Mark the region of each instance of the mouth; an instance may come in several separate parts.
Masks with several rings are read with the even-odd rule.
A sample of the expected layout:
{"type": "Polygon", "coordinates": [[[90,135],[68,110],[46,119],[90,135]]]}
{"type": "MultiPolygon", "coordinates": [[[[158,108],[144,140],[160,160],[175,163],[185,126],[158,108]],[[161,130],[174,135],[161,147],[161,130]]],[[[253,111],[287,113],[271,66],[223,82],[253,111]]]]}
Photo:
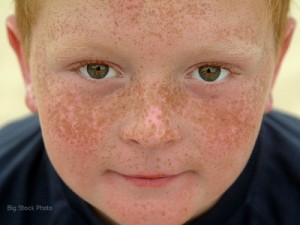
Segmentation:
{"type": "Polygon", "coordinates": [[[156,174],[150,175],[151,174],[143,175],[127,175],[119,174],[126,182],[137,187],[143,187],[156,188],[160,188],[165,187],[169,185],[181,176],[181,174],[173,175],[160,174],[156,174]]]}

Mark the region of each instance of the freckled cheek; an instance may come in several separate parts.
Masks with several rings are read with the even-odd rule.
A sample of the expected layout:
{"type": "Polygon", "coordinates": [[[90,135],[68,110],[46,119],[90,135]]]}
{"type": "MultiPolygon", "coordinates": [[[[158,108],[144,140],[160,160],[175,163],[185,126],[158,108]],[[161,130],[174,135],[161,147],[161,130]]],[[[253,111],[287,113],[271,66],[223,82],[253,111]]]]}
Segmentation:
{"type": "Polygon", "coordinates": [[[47,150],[51,160],[55,166],[57,170],[61,173],[62,177],[66,177],[70,175],[82,176],[86,182],[96,174],[105,168],[105,158],[108,153],[109,145],[115,141],[111,138],[111,127],[112,121],[116,120],[117,114],[113,112],[118,110],[112,106],[116,105],[114,98],[101,98],[101,94],[92,93],[87,89],[83,89],[73,83],[67,83],[56,81],[51,82],[51,84],[47,82],[37,84],[38,102],[38,108],[44,137],[47,150]],[[85,172],[91,174],[89,177],[84,175],[85,172]],[[100,169],[98,165],[102,165],[100,169]]]}
{"type": "MultiPolygon", "coordinates": [[[[213,124],[202,124],[206,127],[205,129],[197,128],[197,132],[199,139],[194,142],[196,147],[200,153],[200,159],[206,175],[218,177],[222,173],[226,173],[226,171],[236,170],[236,172],[230,173],[227,173],[235,176],[235,173],[240,171],[245,164],[248,158],[251,153],[255,140],[256,132],[256,127],[245,124],[236,124],[240,121],[230,123],[226,122],[216,119],[213,124]]],[[[210,177],[206,177],[212,180],[210,177]]]]}
{"type": "Polygon", "coordinates": [[[244,167],[253,149],[260,125],[261,119],[263,113],[265,94],[256,90],[260,89],[253,85],[239,89],[231,89],[231,92],[224,92],[224,95],[214,99],[194,99],[190,107],[193,108],[187,116],[193,126],[193,135],[192,140],[197,149],[200,163],[202,162],[203,173],[207,180],[214,182],[227,182],[234,179],[244,167]],[[217,179],[221,175],[223,180],[217,179]]]}

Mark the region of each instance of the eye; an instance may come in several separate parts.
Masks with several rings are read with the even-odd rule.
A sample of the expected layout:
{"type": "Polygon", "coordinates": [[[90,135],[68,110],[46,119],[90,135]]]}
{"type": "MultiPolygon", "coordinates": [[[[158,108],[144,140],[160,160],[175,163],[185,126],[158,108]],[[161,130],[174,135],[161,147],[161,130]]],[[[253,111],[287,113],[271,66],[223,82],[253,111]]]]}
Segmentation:
{"type": "Polygon", "coordinates": [[[192,72],[192,77],[207,82],[213,82],[222,80],[228,76],[230,72],[229,71],[218,66],[201,66],[196,70],[192,72]]]}
{"type": "Polygon", "coordinates": [[[86,76],[95,79],[101,79],[113,77],[117,75],[117,73],[114,69],[107,65],[103,64],[89,64],[80,68],[80,71],[86,76]]]}

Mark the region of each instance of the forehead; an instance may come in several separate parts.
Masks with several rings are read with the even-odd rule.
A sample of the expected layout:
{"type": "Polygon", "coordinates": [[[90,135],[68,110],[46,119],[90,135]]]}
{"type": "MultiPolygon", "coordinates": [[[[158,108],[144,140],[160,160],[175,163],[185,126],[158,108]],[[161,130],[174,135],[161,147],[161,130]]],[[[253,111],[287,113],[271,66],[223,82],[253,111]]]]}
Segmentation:
{"type": "Polygon", "coordinates": [[[151,45],[155,46],[161,44],[164,46],[181,45],[185,45],[189,42],[194,42],[203,43],[212,46],[216,43],[225,42],[234,45],[241,43],[241,45],[248,45],[250,49],[254,46],[261,46],[265,38],[264,34],[270,32],[265,15],[265,1],[257,0],[173,0],[166,1],[162,0],[84,0],[47,0],[41,5],[39,17],[37,25],[38,31],[43,31],[43,37],[46,37],[49,43],[64,39],[79,39],[87,41],[92,40],[101,42],[110,42],[116,45],[122,43],[122,45],[151,45]]]}

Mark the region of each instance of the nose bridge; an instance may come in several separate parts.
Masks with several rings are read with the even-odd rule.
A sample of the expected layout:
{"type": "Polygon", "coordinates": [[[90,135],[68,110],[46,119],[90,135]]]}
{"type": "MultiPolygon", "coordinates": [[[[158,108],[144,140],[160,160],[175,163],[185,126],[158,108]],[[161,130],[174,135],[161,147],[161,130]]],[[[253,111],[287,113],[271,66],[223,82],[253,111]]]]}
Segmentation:
{"type": "Polygon", "coordinates": [[[175,95],[169,94],[176,88],[163,82],[153,82],[141,86],[142,93],[134,100],[137,101],[136,107],[132,108],[131,119],[125,123],[127,123],[123,131],[122,137],[124,141],[141,145],[147,148],[158,148],[177,141],[181,139],[180,130],[174,112],[170,103],[172,103],[171,98],[175,98],[175,95]]]}

